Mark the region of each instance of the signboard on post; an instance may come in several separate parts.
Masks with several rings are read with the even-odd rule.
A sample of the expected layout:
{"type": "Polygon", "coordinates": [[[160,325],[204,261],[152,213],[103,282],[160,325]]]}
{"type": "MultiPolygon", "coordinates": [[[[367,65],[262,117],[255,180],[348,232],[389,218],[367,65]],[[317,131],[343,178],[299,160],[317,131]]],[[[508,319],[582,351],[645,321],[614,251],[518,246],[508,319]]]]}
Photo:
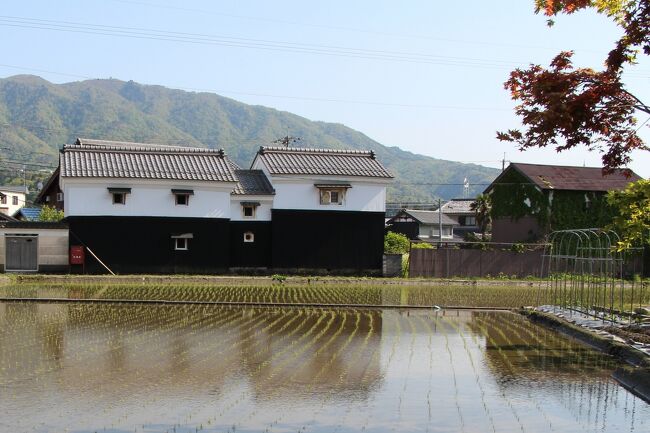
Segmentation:
{"type": "Polygon", "coordinates": [[[85,250],[83,246],[75,245],[70,247],[70,265],[85,265],[85,250]]]}

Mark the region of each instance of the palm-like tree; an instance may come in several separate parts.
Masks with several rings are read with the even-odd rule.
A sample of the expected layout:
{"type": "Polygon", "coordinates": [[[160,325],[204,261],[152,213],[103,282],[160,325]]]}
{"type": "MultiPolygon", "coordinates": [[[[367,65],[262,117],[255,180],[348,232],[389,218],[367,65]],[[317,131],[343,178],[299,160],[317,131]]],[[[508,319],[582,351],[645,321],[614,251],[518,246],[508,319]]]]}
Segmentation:
{"type": "Polygon", "coordinates": [[[491,199],[489,195],[485,194],[479,194],[469,208],[476,213],[476,218],[477,224],[481,230],[481,234],[484,235],[487,229],[491,222],[491,199]]]}

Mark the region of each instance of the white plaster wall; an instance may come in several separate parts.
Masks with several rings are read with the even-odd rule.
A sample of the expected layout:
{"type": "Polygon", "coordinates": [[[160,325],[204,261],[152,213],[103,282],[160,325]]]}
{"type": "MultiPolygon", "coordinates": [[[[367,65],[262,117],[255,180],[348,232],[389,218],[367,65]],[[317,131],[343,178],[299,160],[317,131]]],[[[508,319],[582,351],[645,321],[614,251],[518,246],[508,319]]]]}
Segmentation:
{"type": "Polygon", "coordinates": [[[335,180],[340,182],[341,179],[286,179],[270,178],[276,193],[273,205],[275,209],[327,210],[354,211],[385,212],[386,194],[386,184],[382,183],[361,182],[347,179],[343,181],[350,183],[351,187],[347,189],[343,203],[339,205],[320,205],[319,189],[314,186],[315,183],[327,183],[335,180]]]}
{"type": "Polygon", "coordinates": [[[150,216],[173,217],[226,218],[230,218],[230,193],[234,187],[234,183],[216,182],[163,181],[95,179],[64,178],[61,184],[64,194],[64,211],[66,216],[150,216]],[[191,189],[195,192],[190,198],[188,206],[176,205],[171,189],[191,189]],[[131,193],[127,195],[125,205],[112,203],[112,196],[109,192],[107,187],[124,188],[131,188],[131,193]]]}
{"type": "Polygon", "coordinates": [[[26,198],[25,194],[21,193],[0,190],[4,194],[6,195],[6,204],[0,204],[0,212],[1,212],[7,215],[12,216],[21,208],[25,206],[25,202],[26,198]],[[18,197],[18,204],[13,206],[13,199],[14,195],[18,197]]]}
{"type": "Polygon", "coordinates": [[[271,221],[271,211],[273,204],[273,198],[268,196],[243,196],[245,197],[239,196],[232,196],[231,201],[231,212],[230,219],[233,221],[271,221]],[[255,218],[244,218],[242,210],[241,202],[258,202],[261,204],[256,208],[255,218]]]}

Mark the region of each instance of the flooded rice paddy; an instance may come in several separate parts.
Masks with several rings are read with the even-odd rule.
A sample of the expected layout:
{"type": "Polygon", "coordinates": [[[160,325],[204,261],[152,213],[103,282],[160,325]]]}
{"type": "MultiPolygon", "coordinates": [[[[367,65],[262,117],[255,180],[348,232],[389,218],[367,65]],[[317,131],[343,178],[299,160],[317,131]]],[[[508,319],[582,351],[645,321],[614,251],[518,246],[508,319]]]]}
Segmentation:
{"type": "Polygon", "coordinates": [[[11,302],[0,302],[0,432],[323,432],[641,432],[650,431],[650,406],[625,390],[609,377],[615,366],[614,360],[510,312],[455,310],[265,307],[261,308],[206,305],[171,305],[11,302]]]}

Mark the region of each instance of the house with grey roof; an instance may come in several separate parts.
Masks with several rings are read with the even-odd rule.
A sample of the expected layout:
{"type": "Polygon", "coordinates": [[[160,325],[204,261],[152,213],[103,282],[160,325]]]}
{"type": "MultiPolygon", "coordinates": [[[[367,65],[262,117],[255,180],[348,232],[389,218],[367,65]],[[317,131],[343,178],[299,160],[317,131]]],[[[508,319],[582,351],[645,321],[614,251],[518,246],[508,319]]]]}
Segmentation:
{"type": "Polygon", "coordinates": [[[62,146],[58,169],[39,198],[41,204],[56,191],[60,191],[65,218],[69,225],[71,245],[83,245],[115,272],[125,273],[224,272],[228,270],[259,268],[281,272],[322,270],[326,272],[366,273],[381,271],[386,187],[393,178],[371,152],[270,147],[261,147],[249,170],[241,169],[221,150],[99,140],[77,139],[74,144],[62,146]]]}
{"type": "Polygon", "coordinates": [[[336,269],[359,273],[381,269],[386,195],[386,186],[392,182],[393,177],[378,160],[373,152],[346,150],[279,147],[260,147],[250,168],[263,171],[275,190],[272,212],[272,267],[276,269],[288,269],[295,268],[331,270],[336,269]]]}
{"type": "Polygon", "coordinates": [[[386,225],[388,230],[393,232],[405,234],[410,240],[432,242],[450,242],[454,241],[454,228],[459,225],[458,222],[451,218],[443,212],[422,210],[407,209],[403,209],[389,220],[386,225]]]}
{"type": "Polygon", "coordinates": [[[457,222],[457,226],[454,227],[454,238],[460,241],[464,240],[467,233],[479,233],[480,229],[477,223],[475,210],[471,209],[475,202],[475,198],[455,198],[448,201],[441,206],[443,214],[457,222]]]}
{"type": "Polygon", "coordinates": [[[603,227],[611,221],[612,214],[606,203],[606,192],[624,189],[629,183],[642,179],[632,171],[617,170],[609,174],[603,174],[602,169],[598,167],[582,167],[511,163],[483,192],[491,196],[492,241],[505,243],[534,242],[541,239],[551,231],[556,230],[603,227]]]}

